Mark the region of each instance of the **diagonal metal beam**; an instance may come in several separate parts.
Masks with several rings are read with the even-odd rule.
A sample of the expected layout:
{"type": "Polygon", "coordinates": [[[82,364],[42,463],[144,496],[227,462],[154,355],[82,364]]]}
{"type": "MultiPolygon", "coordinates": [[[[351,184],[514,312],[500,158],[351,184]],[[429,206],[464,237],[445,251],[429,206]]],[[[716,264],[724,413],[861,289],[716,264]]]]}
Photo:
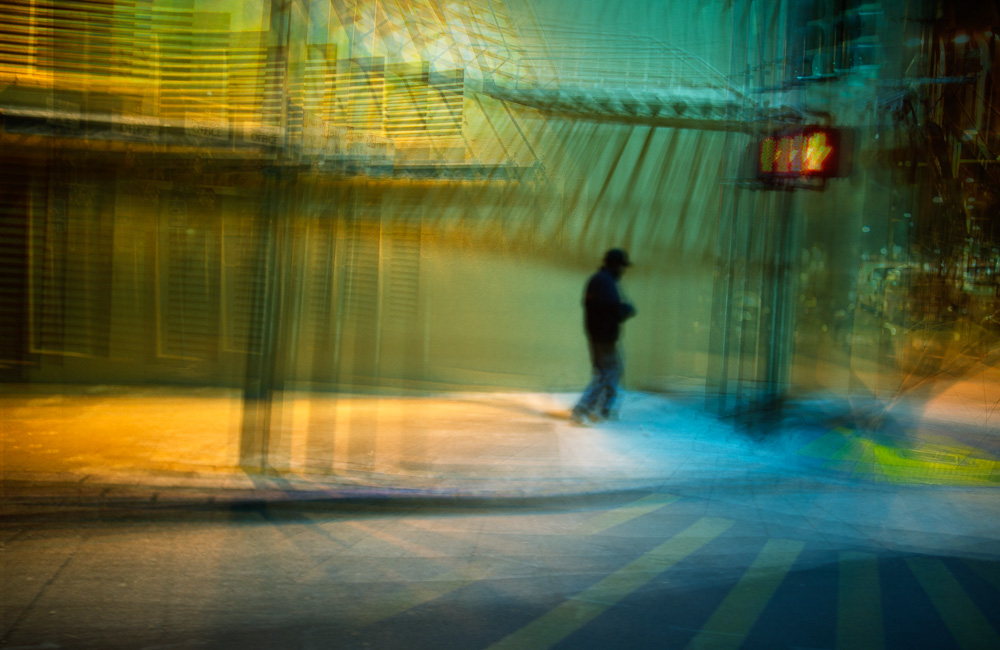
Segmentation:
{"type": "Polygon", "coordinates": [[[746,116],[737,103],[710,94],[699,100],[696,91],[673,95],[669,93],[638,97],[624,91],[619,95],[611,91],[515,89],[484,83],[482,93],[504,102],[514,103],[536,109],[550,115],[581,120],[642,126],[726,132],[754,132],[758,118],[752,113],[746,116]]]}

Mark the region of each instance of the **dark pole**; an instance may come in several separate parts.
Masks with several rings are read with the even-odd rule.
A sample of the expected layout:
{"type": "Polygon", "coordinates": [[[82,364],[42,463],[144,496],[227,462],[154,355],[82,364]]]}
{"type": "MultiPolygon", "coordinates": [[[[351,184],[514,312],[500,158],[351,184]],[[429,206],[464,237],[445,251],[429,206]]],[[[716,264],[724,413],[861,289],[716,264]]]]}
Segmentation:
{"type": "Polygon", "coordinates": [[[276,389],[280,391],[284,372],[282,366],[283,294],[286,283],[285,238],[284,234],[285,214],[291,204],[291,194],[296,178],[295,167],[291,164],[288,122],[288,97],[290,8],[291,0],[272,0],[270,10],[269,58],[275,61],[279,74],[277,85],[281,95],[278,122],[282,131],[281,144],[268,161],[262,161],[263,199],[252,227],[253,252],[248,275],[252,292],[250,321],[247,325],[247,343],[240,445],[240,466],[249,472],[262,473],[267,470],[271,443],[271,423],[276,389]]]}

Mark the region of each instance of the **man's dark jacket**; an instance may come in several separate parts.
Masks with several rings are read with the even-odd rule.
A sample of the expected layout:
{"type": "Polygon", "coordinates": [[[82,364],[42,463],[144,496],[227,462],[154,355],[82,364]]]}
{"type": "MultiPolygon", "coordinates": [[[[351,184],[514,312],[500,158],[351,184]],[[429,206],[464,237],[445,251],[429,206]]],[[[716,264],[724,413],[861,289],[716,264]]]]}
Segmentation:
{"type": "Polygon", "coordinates": [[[620,333],[620,323],[635,314],[634,307],[621,299],[617,284],[617,278],[607,267],[603,267],[590,278],[586,286],[584,298],[585,328],[588,336],[592,341],[600,343],[613,343],[618,340],[620,333]]]}

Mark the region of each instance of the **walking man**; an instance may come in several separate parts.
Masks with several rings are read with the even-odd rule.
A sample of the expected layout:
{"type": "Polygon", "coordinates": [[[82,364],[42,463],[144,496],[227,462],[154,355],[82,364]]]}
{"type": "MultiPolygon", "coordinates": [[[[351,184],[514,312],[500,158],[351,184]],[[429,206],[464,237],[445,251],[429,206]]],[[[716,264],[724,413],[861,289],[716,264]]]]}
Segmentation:
{"type": "Polygon", "coordinates": [[[574,422],[584,425],[588,420],[599,421],[613,417],[619,379],[624,369],[618,347],[622,322],[635,315],[636,311],[632,305],[622,299],[618,283],[624,272],[630,265],[627,253],[621,249],[611,249],[605,254],[603,266],[587,281],[583,302],[585,326],[592,368],[592,379],[574,408],[571,417],[574,422]]]}

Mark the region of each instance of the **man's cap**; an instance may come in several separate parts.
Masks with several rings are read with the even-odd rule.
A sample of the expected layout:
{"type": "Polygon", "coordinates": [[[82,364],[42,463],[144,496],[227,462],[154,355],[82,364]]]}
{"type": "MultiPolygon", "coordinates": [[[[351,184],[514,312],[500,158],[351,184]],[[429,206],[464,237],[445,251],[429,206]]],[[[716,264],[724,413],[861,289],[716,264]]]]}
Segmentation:
{"type": "Polygon", "coordinates": [[[605,265],[612,266],[617,265],[626,267],[631,265],[627,252],[622,249],[615,248],[607,251],[604,258],[605,265]]]}

